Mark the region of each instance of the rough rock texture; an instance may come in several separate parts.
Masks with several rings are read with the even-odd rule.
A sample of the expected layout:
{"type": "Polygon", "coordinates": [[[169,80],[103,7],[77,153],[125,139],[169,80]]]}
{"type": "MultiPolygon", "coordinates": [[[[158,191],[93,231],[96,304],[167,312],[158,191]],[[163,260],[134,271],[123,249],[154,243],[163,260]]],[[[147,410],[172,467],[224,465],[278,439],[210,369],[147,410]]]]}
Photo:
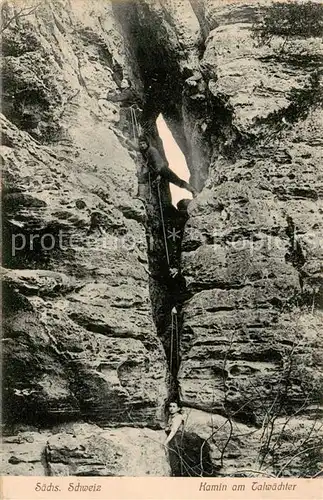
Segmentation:
{"type": "MultiPolygon", "coordinates": [[[[44,2],[31,14],[12,22],[5,31],[3,48],[4,104],[2,155],[4,159],[4,228],[6,245],[3,263],[4,295],[6,311],[3,340],[5,365],[4,382],[5,415],[9,421],[25,422],[43,427],[61,420],[87,418],[108,425],[132,425],[160,427],[164,402],[167,395],[167,372],[165,356],[153,322],[148,287],[146,240],[144,226],[145,214],[141,203],[133,199],[137,186],[135,159],[121,143],[123,137],[114,126],[119,120],[120,106],[105,100],[107,92],[116,88],[128,70],[123,42],[108,2],[98,2],[90,7],[88,2],[44,2]],[[32,116],[33,124],[22,122],[22,116],[32,116]]],[[[146,473],[143,469],[136,472],[124,462],[118,473],[146,473]]],[[[10,17],[19,6],[10,3],[5,14],[10,17]]],[[[164,466],[149,473],[163,474],[168,464],[164,456],[164,466]]],[[[19,473],[32,473],[24,464],[19,473]]]]}
{"type": "MultiPolygon", "coordinates": [[[[130,81],[142,110],[141,125],[162,152],[155,121],[161,112],[186,156],[193,185],[202,192],[190,205],[182,243],[181,272],[186,281],[185,300],[178,293],[180,318],[180,363],[173,372],[173,384],[187,409],[186,435],[205,442],[213,467],[209,475],[250,474],[314,475],[320,468],[320,438],[319,409],[322,390],[322,297],[320,221],[322,217],[322,87],[318,69],[323,57],[321,40],[273,37],[268,45],[259,45],[253,37],[252,24],[263,12],[253,1],[183,0],[69,2],[48,0],[24,17],[13,20],[3,33],[3,130],[5,237],[4,270],[6,321],[3,343],[6,362],[4,389],[6,417],[19,423],[37,424],[33,447],[27,442],[8,444],[14,473],[43,474],[166,475],[170,473],[164,452],[159,446],[162,409],[169,390],[166,355],[177,352],[165,346],[165,332],[170,323],[168,295],[171,288],[160,274],[151,278],[149,291],[147,268],[160,270],[165,259],[156,192],[147,213],[134,197],[139,159],[126,141],[131,132],[131,113],[107,96],[130,81]],[[82,419],[102,425],[107,429],[81,424],[71,435],[66,426],[54,435],[51,424],[82,419]],[[144,225],[154,241],[147,250],[144,225]],[[159,457],[153,465],[148,462],[150,456],[159,457]],[[25,452],[32,460],[19,461],[25,452]]],[[[174,227],[175,210],[165,216],[167,229],[174,227]]],[[[14,3],[5,4],[7,18],[12,18],[14,3]]],[[[166,204],[168,192],[165,185],[162,194],[166,204]]],[[[271,2],[260,2],[262,9],[271,2]]]]}
{"type": "Polygon", "coordinates": [[[78,423],[71,425],[65,425],[60,428],[53,429],[51,433],[45,431],[39,432],[22,430],[13,437],[4,437],[1,472],[6,475],[90,476],[142,476],[149,475],[166,476],[170,473],[165,454],[165,450],[160,444],[161,438],[160,433],[149,429],[137,429],[126,427],[115,429],[103,429],[97,426],[83,423],[78,423]],[[154,460],[150,459],[153,452],[154,460]]]}
{"type": "MultiPolygon", "coordinates": [[[[322,296],[322,236],[320,222],[322,215],[322,82],[315,80],[315,72],[322,61],[323,49],[320,39],[293,39],[280,51],[283,40],[273,36],[269,46],[256,46],[251,34],[250,7],[244,2],[222,8],[208,2],[208,16],[216,27],[210,32],[201,64],[207,70],[209,91],[222,105],[224,117],[221,143],[215,138],[208,179],[200,196],[191,204],[182,247],[182,266],[192,298],[184,307],[181,341],[181,365],[178,376],[181,398],[187,404],[227,416],[231,419],[267,429],[248,449],[258,448],[260,455],[253,465],[274,463],[275,473],[281,467],[272,446],[276,439],[268,436],[269,423],[285,414],[286,428],[303,425],[304,439],[313,437],[312,428],[317,420],[322,388],[322,337],[320,333],[322,322],[321,302],[322,296]]],[[[318,465],[320,458],[318,453],[316,466],[310,459],[303,461],[303,471],[314,470],[318,465]]],[[[291,457],[297,448],[287,437],[285,447],[291,446],[291,457]]]]}

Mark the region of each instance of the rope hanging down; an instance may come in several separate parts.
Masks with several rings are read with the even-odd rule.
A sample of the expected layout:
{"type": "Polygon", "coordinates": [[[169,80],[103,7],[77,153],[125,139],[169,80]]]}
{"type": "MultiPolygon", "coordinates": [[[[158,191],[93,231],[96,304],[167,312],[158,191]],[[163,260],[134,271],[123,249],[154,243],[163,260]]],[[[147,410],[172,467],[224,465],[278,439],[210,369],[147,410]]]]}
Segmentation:
{"type": "Polygon", "coordinates": [[[163,210],[162,206],[160,190],[159,184],[157,181],[157,188],[159,201],[159,205],[160,209],[161,217],[163,232],[165,247],[166,255],[168,266],[170,266],[170,260],[169,255],[167,242],[166,231],[164,221],[163,210]]]}
{"type": "Polygon", "coordinates": [[[174,341],[174,336],[175,338],[176,362],[176,367],[178,370],[179,362],[179,338],[178,325],[177,310],[174,306],[171,312],[171,336],[170,343],[171,341],[170,348],[170,372],[172,373],[173,365],[173,361],[174,341]]]}
{"type": "Polygon", "coordinates": [[[176,347],[176,353],[177,369],[178,371],[179,365],[179,336],[178,319],[177,311],[176,309],[175,324],[175,329],[176,347]]]}
{"type": "MultiPolygon", "coordinates": [[[[173,362],[174,333],[175,330],[175,338],[176,360],[176,366],[178,369],[179,363],[179,341],[178,326],[177,311],[175,306],[171,313],[171,333],[170,356],[170,371],[172,374],[173,362]]],[[[157,187],[160,211],[162,224],[165,249],[168,266],[170,266],[170,261],[168,249],[166,233],[161,196],[159,183],[157,181],[157,187]]],[[[139,139],[140,132],[135,110],[133,106],[130,107],[131,113],[131,117],[133,136],[134,140],[139,139]]],[[[149,187],[150,199],[152,195],[150,173],[150,171],[148,174],[149,187]]]]}
{"type": "MultiPolygon", "coordinates": [[[[168,265],[169,267],[170,265],[170,261],[167,242],[166,232],[163,213],[159,184],[157,183],[158,196],[159,200],[159,205],[161,217],[163,232],[165,247],[166,257],[168,265]]],[[[130,107],[131,113],[131,118],[133,131],[133,135],[134,139],[138,139],[140,134],[140,132],[135,110],[132,106],[130,107]]],[[[149,171],[148,176],[150,199],[152,194],[151,189],[151,184],[150,173],[149,171]]]]}
{"type": "MultiPolygon", "coordinates": [[[[133,137],[134,140],[139,139],[140,132],[140,128],[138,122],[136,114],[136,110],[137,106],[133,104],[130,108],[131,116],[132,127],[133,137]]],[[[152,197],[152,194],[150,173],[150,172],[148,172],[149,195],[149,197],[150,201],[152,197]]]]}
{"type": "Polygon", "coordinates": [[[148,177],[149,193],[149,199],[151,202],[152,196],[151,181],[151,175],[149,170],[148,173],[148,177]]]}
{"type": "Polygon", "coordinates": [[[138,139],[140,134],[140,131],[136,115],[136,112],[133,106],[130,107],[131,117],[133,133],[133,137],[134,139],[138,139]]]}

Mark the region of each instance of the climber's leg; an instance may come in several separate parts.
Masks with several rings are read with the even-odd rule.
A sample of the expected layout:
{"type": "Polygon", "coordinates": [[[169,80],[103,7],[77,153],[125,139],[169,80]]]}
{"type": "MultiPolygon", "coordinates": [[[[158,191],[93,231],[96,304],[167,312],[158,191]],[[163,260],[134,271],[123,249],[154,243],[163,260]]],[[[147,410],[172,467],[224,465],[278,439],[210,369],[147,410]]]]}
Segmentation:
{"type": "Polygon", "coordinates": [[[119,127],[123,134],[126,134],[127,136],[131,136],[132,132],[130,124],[131,122],[131,117],[130,113],[129,108],[122,108],[121,106],[119,113],[119,127]]]}
{"type": "Polygon", "coordinates": [[[172,170],[168,168],[167,171],[167,175],[165,175],[165,176],[169,182],[183,189],[185,189],[192,193],[194,197],[197,196],[198,192],[195,188],[188,183],[177,176],[172,170]]]}
{"type": "Polygon", "coordinates": [[[183,459],[182,452],[183,454],[183,449],[181,441],[181,434],[179,431],[170,442],[169,445],[169,461],[171,468],[172,476],[179,477],[183,476],[183,459]]]}
{"type": "Polygon", "coordinates": [[[135,197],[137,199],[141,199],[139,200],[145,201],[146,187],[147,186],[143,183],[138,183],[138,191],[135,197]]]}
{"type": "Polygon", "coordinates": [[[138,184],[138,190],[137,195],[134,197],[145,202],[149,195],[149,188],[150,190],[149,181],[149,175],[148,170],[146,167],[142,166],[140,167],[139,167],[137,172],[138,184]]]}

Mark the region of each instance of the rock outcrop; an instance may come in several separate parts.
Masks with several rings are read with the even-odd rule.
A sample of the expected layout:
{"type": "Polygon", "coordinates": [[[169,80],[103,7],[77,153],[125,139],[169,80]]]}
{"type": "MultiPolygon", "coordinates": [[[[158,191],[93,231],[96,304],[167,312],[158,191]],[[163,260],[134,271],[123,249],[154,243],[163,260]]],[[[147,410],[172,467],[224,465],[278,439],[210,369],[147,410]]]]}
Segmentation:
{"type": "MultiPolygon", "coordinates": [[[[249,474],[314,475],[320,468],[320,404],[322,388],[322,249],[320,229],[322,214],[322,83],[319,71],[323,56],[321,39],[273,36],[265,45],[256,40],[254,27],[271,2],[188,0],[66,2],[49,0],[20,12],[19,3],[5,2],[4,19],[12,19],[3,33],[3,86],[4,230],[4,411],[8,422],[27,426],[17,435],[17,427],[7,430],[4,473],[67,475],[170,475],[167,456],[159,444],[166,398],[175,391],[186,407],[185,442],[192,442],[199,462],[201,446],[209,454],[207,475],[249,474]],[[163,276],[164,246],[157,195],[154,189],[147,210],[134,198],[137,186],[136,171],[141,160],[130,143],[134,127],[131,101],[137,104],[140,126],[163,153],[155,122],[161,112],[187,159],[193,185],[201,191],[182,220],[174,207],[164,212],[167,230],[177,225],[183,235],[182,246],[170,249],[171,259],[180,266],[183,283],[178,298],[180,341],[175,353],[169,344],[170,312],[174,303],[169,298],[172,283],[163,276]],[[130,89],[131,103],[113,98],[124,88],[130,89]],[[179,356],[170,376],[170,355],[179,356]]],[[[170,194],[166,186],[161,187],[165,204],[170,194]]]]}
{"type": "Polygon", "coordinates": [[[83,423],[75,423],[71,425],[64,425],[64,429],[58,427],[51,430],[51,432],[31,430],[27,431],[21,430],[13,437],[3,437],[2,474],[7,475],[16,475],[18,469],[20,475],[81,476],[168,476],[170,472],[163,449],[160,445],[161,438],[160,433],[149,429],[138,429],[127,427],[115,429],[103,429],[97,426],[83,423]],[[151,461],[152,452],[154,457],[151,461]]]}
{"type": "MultiPolygon", "coordinates": [[[[3,351],[5,361],[4,382],[4,409],[8,423],[21,422],[43,428],[58,422],[85,419],[106,426],[132,426],[160,428],[167,391],[167,367],[164,352],[153,322],[148,287],[148,265],[144,225],[145,215],[141,202],[133,200],[137,186],[135,156],[122,145],[123,135],[116,127],[120,116],[120,105],[107,101],[106,94],[116,89],[128,70],[123,40],[108,3],[98,2],[92,7],[86,2],[69,4],[45,2],[29,15],[19,17],[4,31],[3,58],[4,91],[3,146],[5,192],[3,196],[5,241],[3,265],[8,269],[3,272],[5,312],[3,351]],[[37,125],[20,121],[26,114],[33,117],[37,125]]],[[[5,14],[10,17],[21,8],[9,3],[5,14]]],[[[27,473],[26,469],[15,464],[10,473],[27,473]]],[[[163,448],[164,468],[168,465],[163,448]]]]}
{"type": "MultiPolygon", "coordinates": [[[[322,236],[319,221],[322,215],[321,186],[322,142],[322,83],[317,72],[322,60],[322,42],[318,38],[288,40],[282,52],[283,39],[274,35],[268,45],[258,47],[252,35],[252,9],[237,1],[237,6],[224,7],[208,5],[208,17],[215,27],[210,33],[201,63],[208,79],[208,89],[224,115],[221,141],[214,130],[214,144],[207,182],[200,196],[191,204],[182,247],[182,267],[192,298],[184,307],[181,341],[181,364],[178,376],[181,398],[185,403],[252,426],[265,428],[258,445],[260,455],[266,450],[261,466],[272,461],[276,474],[280,467],[275,453],[284,437],[284,430],[279,438],[268,435],[271,424],[284,415],[287,429],[304,418],[304,436],[312,436],[312,428],[319,417],[322,383],[321,291],[322,236]]],[[[289,449],[290,454],[306,451],[293,445],[289,449]]],[[[313,463],[305,460],[304,471],[313,463]]],[[[286,452],[289,440],[286,436],[286,452]]]]}

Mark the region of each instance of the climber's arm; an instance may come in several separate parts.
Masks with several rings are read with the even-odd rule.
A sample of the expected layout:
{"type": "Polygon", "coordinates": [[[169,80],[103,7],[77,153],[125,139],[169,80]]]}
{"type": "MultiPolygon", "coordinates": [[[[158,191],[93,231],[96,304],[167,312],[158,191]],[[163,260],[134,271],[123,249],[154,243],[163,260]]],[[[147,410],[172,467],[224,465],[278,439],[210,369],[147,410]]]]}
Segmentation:
{"type": "Polygon", "coordinates": [[[164,445],[166,445],[172,440],[179,428],[183,420],[183,419],[182,415],[176,415],[172,423],[171,430],[164,442],[164,445]]]}
{"type": "Polygon", "coordinates": [[[125,141],[127,145],[128,146],[134,150],[138,152],[140,151],[139,147],[132,141],[128,140],[130,139],[125,139],[127,140],[125,141]]]}
{"type": "Polygon", "coordinates": [[[139,146],[129,139],[124,136],[116,127],[111,127],[113,126],[109,127],[114,131],[115,134],[119,137],[121,144],[134,150],[138,152],[140,151],[139,146]]]}
{"type": "Polygon", "coordinates": [[[112,91],[108,92],[107,96],[107,100],[108,100],[115,103],[122,102],[129,100],[130,100],[134,97],[133,96],[132,92],[128,89],[123,89],[125,90],[117,91],[118,92],[112,91]]]}

